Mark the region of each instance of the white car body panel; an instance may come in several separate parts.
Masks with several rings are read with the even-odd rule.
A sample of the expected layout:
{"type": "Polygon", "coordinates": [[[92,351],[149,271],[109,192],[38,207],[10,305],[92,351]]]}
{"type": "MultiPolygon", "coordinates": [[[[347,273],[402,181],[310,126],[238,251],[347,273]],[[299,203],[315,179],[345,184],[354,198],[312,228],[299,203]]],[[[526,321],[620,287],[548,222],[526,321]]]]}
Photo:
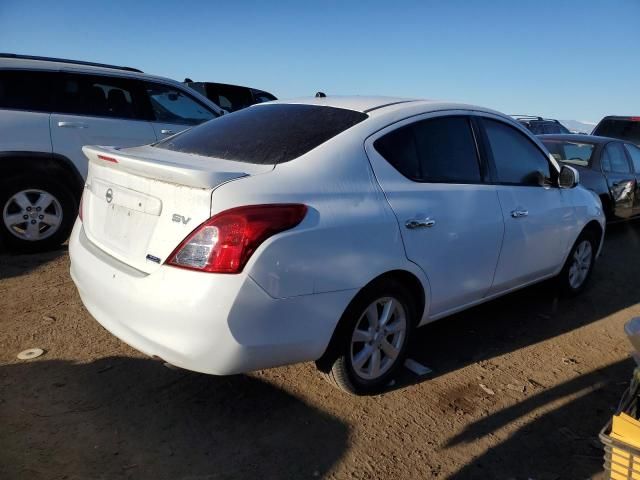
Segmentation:
{"type": "Polygon", "coordinates": [[[49,113],[24,111],[0,108],[0,147],[0,152],[27,152],[35,151],[48,154],[52,153],[52,147],[51,138],[49,130],[49,113]]]}
{"type": "Polygon", "coordinates": [[[575,240],[576,219],[574,209],[566,200],[566,192],[556,187],[535,187],[498,185],[497,190],[504,217],[505,231],[503,245],[490,294],[498,293],[522,284],[557,273],[575,240]],[[527,217],[514,218],[511,213],[515,211],[528,211],[527,217]]]}
{"type": "MultiPolygon", "coordinates": [[[[323,354],[345,309],[359,291],[378,276],[397,270],[412,275],[424,290],[425,304],[419,325],[543,279],[561,269],[569,249],[587,223],[596,220],[604,232],[604,217],[598,200],[582,187],[550,193],[558,200],[557,211],[548,220],[530,204],[531,222],[505,225],[511,204],[537,200],[524,194],[514,195],[497,185],[408,184],[370,145],[384,131],[420,117],[450,112],[496,116],[515,125],[508,117],[477,107],[436,102],[361,98],[324,98],[292,102],[366,110],[370,117],[296,159],[274,166],[229,161],[149,147],[126,149],[84,148],[91,161],[85,194],[84,222],[76,222],[70,244],[72,276],[89,311],[106,328],[137,349],[184,368],[208,373],[229,374],[319,358],[323,354]],[[199,223],[232,207],[277,203],[304,203],[309,211],[298,226],[271,237],[258,247],[240,274],[214,274],[181,269],[164,264],[169,254],[199,223]],[[434,216],[435,228],[408,232],[403,221],[414,215],[434,216]],[[554,252],[540,251],[539,265],[520,260],[529,244],[534,249],[541,242],[554,252]],[[112,194],[120,197],[116,214],[105,198],[106,189],[116,187],[112,194]],[[173,213],[193,219],[187,226],[173,220],[173,213]],[[117,164],[98,159],[99,154],[115,157],[117,164]],[[513,265],[520,261],[520,269],[536,268],[535,272],[518,272],[513,265]],[[147,253],[160,258],[160,264],[147,261],[147,253]],[[494,273],[501,284],[494,290],[494,273]]],[[[269,107],[259,104],[248,109],[269,107]]]]}
{"type": "Polygon", "coordinates": [[[50,128],[53,150],[71,160],[78,170],[82,177],[86,178],[88,169],[87,160],[81,149],[85,145],[115,145],[123,147],[131,147],[155,142],[156,138],[150,122],[114,118],[61,114],[53,113],[50,117],[50,128]]]}

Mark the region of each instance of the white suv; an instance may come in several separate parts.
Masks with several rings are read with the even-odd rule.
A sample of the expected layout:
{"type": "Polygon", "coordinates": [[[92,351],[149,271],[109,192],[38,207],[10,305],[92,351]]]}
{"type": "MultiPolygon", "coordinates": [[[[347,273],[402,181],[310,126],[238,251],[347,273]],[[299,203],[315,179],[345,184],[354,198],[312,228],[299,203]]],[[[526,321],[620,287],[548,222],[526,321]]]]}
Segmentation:
{"type": "Polygon", "coordinates": [[[579,174],[569,166],[560,168],[541,143],[514,120],[491,110],[465,105],[395,99],[348,97],[307,99],[255,105],[194,128],[152,146],[124,149],[85,147],[90,166],[80,214],[70,240],[71,274],[87,309],[104,327],[139,350],[186,369],[217,374],[231,374],[313,359],[341,387],[352,392],[372,392],[383,388],[402,363],[413,328],[555,275],[564,289],[575,294],[585,286],[603,241],[605,222],[599,197],[577,184],[579,174]]]}
{"type": "Polygon", "coordinates": [[[87,172],[87,161],[81,150],[82,146],[89,144],[132,146],[152,143],[192,126],[219,116],[222,110],[208,99],[178,82],[146,74],[131,68],[51,58],[0,54],[0,210],[2,217],[0,236],[8,246],[34,250],[49,248],[66,241],[76,216],[79,199],[87,172]]]}

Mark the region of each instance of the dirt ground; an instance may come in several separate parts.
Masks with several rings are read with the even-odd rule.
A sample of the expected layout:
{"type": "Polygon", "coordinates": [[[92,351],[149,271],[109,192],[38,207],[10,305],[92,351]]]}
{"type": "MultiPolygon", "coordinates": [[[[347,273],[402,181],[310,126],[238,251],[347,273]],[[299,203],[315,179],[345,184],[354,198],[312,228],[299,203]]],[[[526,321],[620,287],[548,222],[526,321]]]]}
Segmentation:
{"type": "Polygon", "coordinates": [[[83,308],[68,273],[69,261],[65,250],[36,255],[0,254],[0,479],[269,479],[273,478],[436,479],[578,479],[602,477],[602,453],[597,434],[610,416],[626,386],[634,365],[623,332],[623,323],[640,312],[640,224],[612,226],[589,290],[576,299],[558,299],[548,283],[533,287],[420,329],[411,348],[411,357],[434,369],[430,378],[418,380],[407,371],[392,391],[380,396],[355,398],[339,392],[319,377],[310,363],[231,377],[215,377],[168,369],[136,352],[102,329],[83,308]],[[29,362],[16,359],[17,352],[39,346],[46,354],[29,362]]]}

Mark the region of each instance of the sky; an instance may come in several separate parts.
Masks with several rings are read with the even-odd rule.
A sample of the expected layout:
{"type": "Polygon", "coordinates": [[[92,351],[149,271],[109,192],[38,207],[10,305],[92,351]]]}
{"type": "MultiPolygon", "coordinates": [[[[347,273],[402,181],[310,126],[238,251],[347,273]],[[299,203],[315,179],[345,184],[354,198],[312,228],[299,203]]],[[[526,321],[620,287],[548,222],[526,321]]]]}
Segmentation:
{"type": "Polygon", "coordinates": [[[127,0],[96,1],[0,0],[0,52],[62,57],[131,66],[169,78],[239,84],[267,90],[281,98],[309,96],[320,90],[330,95],[382,95],[449,100],[476,104],[513,114],[528,114],[595,122],[607,114],[640,115],[640,0],[524,0],[358,1],[321,1],[280,2],[127,0]]]}

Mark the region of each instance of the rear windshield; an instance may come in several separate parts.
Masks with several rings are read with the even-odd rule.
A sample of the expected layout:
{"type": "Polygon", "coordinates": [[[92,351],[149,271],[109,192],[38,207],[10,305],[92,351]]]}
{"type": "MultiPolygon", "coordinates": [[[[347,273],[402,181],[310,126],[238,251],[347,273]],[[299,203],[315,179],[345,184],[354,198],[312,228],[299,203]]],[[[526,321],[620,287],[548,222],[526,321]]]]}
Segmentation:
{"type": "Polygon", "coordinates": [[[552,155],[556,160],[581,166],[589,166],[595,146],[593,143],[589,143],[569,141],[553,139],[542,139],[542,141],[552,155]]]}
{"type": "Polygon", "coordinates": [[[633,119],[603,119],[598,125],[592,134],[595,135],[620,139],[640,145],[640,118],[637,120],[633,119]]]}
{"type": "Polygon", "coordinates": [[[367,118],[366,114],[350,110],[324,106],[289,104],[275,104],[248,108],[210,121],[155,144],[155,147],[175,151],[256,164],[280,164],[294,159],[306,153],[342,132],[367,118]]]}

